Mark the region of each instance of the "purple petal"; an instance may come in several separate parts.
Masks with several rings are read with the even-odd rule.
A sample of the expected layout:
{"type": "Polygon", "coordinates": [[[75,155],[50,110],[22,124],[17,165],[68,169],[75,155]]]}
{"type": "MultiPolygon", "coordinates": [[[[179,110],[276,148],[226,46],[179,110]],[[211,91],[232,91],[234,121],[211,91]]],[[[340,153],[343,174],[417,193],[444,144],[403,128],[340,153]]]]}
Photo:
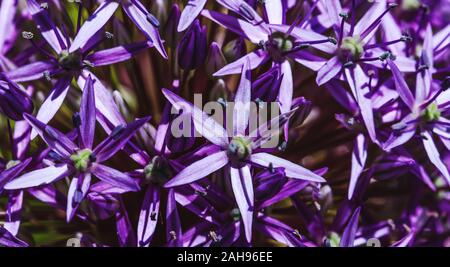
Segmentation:
{"type": "Polygon", "coordinates": [[[340,241],[340,247],[353,247],[357,229],[358,227],[358,221],[361,208],[359,207],[358,207],[353,214],[344,230],[342,237],[340,241]]]}
{"type": "Polygon", "coordinates": [[[82,26],[78,32],[69,49],[69,52],[73,52],[84,46],[84,45],[88,43],[89,39],[93,37],[108,21],[113,15],[120,4],[116,1],[106,0],[101,4],[88,20],[84,22],[82,26]]]}
{"type": "Polygon", "coordinates": [[[0,13],[0,52],[3,52],[4,47],[5,43],[10,35],[11,35],[8,31],[15,26],[14,23],[14,16],[16,12],[17,5],[17,1],[15,0],[5,0],[1,2],[0,13]]]}
{"type": "Polygon", "coordinates": [[[119,211],[116,212],[116,223],[117,233],[119,240],[119,245],[122,247],[132,247],[136,246],[136,237],[133,230],[130,219],[129,218],[128,213],[120,196],[119,197],[119,201],[120,205],[119,207],[119,211]]]}
{"type": "Polygon", "coordinates": [[[67,199],[66,218],[67,222],[70,222],[75,214],[81,202],[86,196],[88,192],[90,186],[91,180],[91,173],[84,173],[86,174],[81,174],[77,177],[74,177],[71,182],[69,187],[67,199]]]}
{"type": "Polygon", "coordinates": [[[228,162],[228,156],[226,151],[221,151],[210,155],[202,159],[197,161],[190,165],[185,168],[174,177],[163,186],[167,188],[187,184],[199,180],[225,166],[228,162]]]}
{"type": "Polygon", "coordinates": [[[206,17],[227,29],[228,29],[243,37],[249,39],[253,43],[257,44],[262,41],[267,41],[269,36],[268,31],[265,30],[262,25],[254,25],[246,21],[239,19],[229,15],[227,15],[213,11],[204,10],[200,13],[206,17]]]}
{"type": "Polygon", "coordinates": [[[159,215],[160,201],[160,190],[155,186],[150,185],[146,191],[143,203],[140,212],[137,231],[138,242],[138,246],[143,247],[147,247],[149,246],[156,228],[159,215]]]}
{"type": "Polygon", "coordinates": [[[96,114],[95,99],[95,95],[93,86],[93,82],[90,76],[89,76],[87,81],[83,90],[80,107],[80,111],[81,123],[80,127],[81,137],[83,148],[92,148],[95,130],[96,114]]]}
{"type": "Polygon", "coordinates": [[[212,143],[222,147],[225,147],[228,143],[227,133],[225,129],[211,117],[209,116],[200,109],[172,92],[166,89],[162,89],[163,93],[166,97],[177,110],[183,110],[183,111],[191,114],[194,121],[195,128],[201,135],[207,139],[212,143]]]}
{"type": "Polygon", "coordinates": [[[150,15],[143,5],[137,0],[132,0],[121,4],[125,12],[136,25],[144,34],[146,37],[152,41],[155,47],[164,58],[167,58],[167,54],[165,50],[157,27],[153,26],[153,24],[148,21],[147,17],[150,15]]]}
{"type": "Polygon", "coordinates": [[[28,247],[28,244],[25,242],[17,238],[13,235],[7,230],[4,227],[0,226],[0,245],[8,247],[28,247]]]}
{"type": "Polygon", "coordinates": [[[447,182],[448,185],[450,185],[450,175],[446,165],[444,163],[440,158],[440,154],[433,140],[432,134],[431,133],[427,131],[423,131],[422,134],[424,147],[428,156],[430,160],[433,164],[441,173],[447,182]]]}
{"type": "Polygon", "coordinates": [[[77,147],[69,138],[58,130],[54,128],[43,123],[32,116],[25,113],[24,117],[37,132],[46,143],[51,148],[57,152],[64,157],[69,157],[76,151],[77,147]]]}
{"type": "Polygon", "coordinates": [[[248,242],[251,242],[252,236],[253,209],[254,197],[252,178],[249,166],[244,166],[243,168],[237,169],[231,167],[230,170],[231,182],[235,198],[241,214],[244,227],[245,231],[245,235],[248,242]]]}
{"type": "Polygon", "coordinates": [[[169,247],[182,247],[182,232],[180,219],[176,205],[177,203],[175,199],[175,194],[173,189],[170,189],[167,197],[166,220],[166,230],[167,242],[169,247]]]}
{"type": "Polygon", "coordinates": [[[86,60],[93,64],[95,66],[100,66],[109,65],[125,61],[131,58],[135,55],[144,50],[153,46],[152,42],[146,41],[147,42],[142,42],[124,45],[92,53],[87,56],[86,60]]]}
{"type": "Polygon", "coordinates": [[[16,82],[24,82],[36,80],[44,78],[44,72],[48,72],[51,73],[55,71],[58,67],[55,62],[51,61],[38,61],[23,66],[10,71],[5,74],[8,78],[16,82]]]}
{"type": "MultiPolygon", "coordinates": [[[[97,112],[97,117],[103,116],[107,121],[110,125],[116,126],[125,124],[125,121],[122,116],[116,104],[115,103],[111,93],[106,89],[98,78],[92,73],[84,69],[83,72],[78,78],[77,82],[80,88],[84,88],[86,83],[87,77],[91,76],[94,81],[95,100],[97,112]]],[[[101,125],[106,129],[109,127],[104,127],[107,125],[101,125]]]]}
{"type": "Polygon", "coordinates": [[[151,117],[145,117],[147,118],[138,119],[130,123],[125,127],[117,126],[119,127],[115,129],[120,129],[118,133],[112,133],[102,142],[94,149],[93,153],[95,154],[97,162],[102,162],[107,160],[113,156],[127,144],[128,142],[136,133],[151,117]]]}
{"type": "Polygon", "coordinates": [[[33,171],[27,173],[11,181],[5,185],[5,189],[10,190],[15,190],[28,188],[35,187],[51,183],[56,181],[70,174],[67,165],[63,164],[64,165],[51,166],[33,171]]]}
{"type": "Polygon", "coordinates": [[[285,169],[286,176],[292,178],[304,180],[314,182],[326,182],[326,180],[320,176],[309,170],[297,164],[291,162],[287,160],[271,155],[267,153],[258,153],[251,155],[250,161],[258,165],[263,166],[269,168],[278,168],[280,167],[285,169]]]}
{"type": "Polygon", "coordinates": [[[364,134],[358,134],[354,146],[352,155],[351,168],[351,173],[349,186],[348,193],[348,199],[352,198],[358,179],[364,168],[366,162],[367,156],[367,143],[364,134]]]}
{"type": "Polygon", "coordinates": [[[18,190],[20,191],[16,191],[10,192],[10,194],[8,199],[7,212],[7,217],[4,223],[4,228],[14,235],[17,235],[20,225],[21,222],[20,215],[22,209],[23,201],[23,190],[18,190]]]}
{"type": "Polygon", "coordinates": [[[62,38],[62,34],[60,30],[55,26],[46,10],[47,9],[42,8],[38,2],[34,0],[27,0],[28,8],[30,12],[33,17],[33,21],[37,24],[38,29],[41,31],[42,35],[47,42],[53,49],[58,55],[62,50],[66,49],[67,45],[64,38],[62,38]]]}
{"type": "MultiPolygon", "coordinates": [[[[36,118],[40,121],[45,124],[49,122],[54,116],[62,105],[65,98],[69,89],[72,78],[71,76],[65,76],[58,80],[54,87],[46,99],[42,104],[37,113],[36,118]]],[[[36,129],[33,128],[30,138],[32,141],[37,135],[36,129]]]]}
{"type": "Polygon", "coordinates": [[[32,158],[28,158],[27,160],[23,161],[16,165],[12,167],[1,172],[0,173],[0,194],[3,190],[3,188],[5,184],[6,184],[12,179],[18,176],[28,165],[31,162],[32,158]]]}
{"type": "Polygon", "coordinates": [[[181,32],[188,28],[203,9],[207,1],[208,0],[189,0],[187,4],[185,6],[181,15],[180,19],[178,23],[178,31],[181,32]]]}
{"type": "Polygon", "coordinates": [[[338,75],[342,68],[342,64],[340,61],[338,56],[334,56],[323,65],[318,71],[316,79],[316,83],[320,86],[324,84],[330,80],[338,75]]]}
{"type": "Polygon", "coordinates": [[[92,173],[99,179],[114,186],[130,191],[139,191],[140,188],[138,183],[134,179],[128,175],[115,169],[108,167],[104,165],[95,163],[91,168],[92,173]]]}
{"type": "Polygon", "coordinates": [[[268,20],[270,24],[282,24],[285,14],[283,7],[283,1],[281,0],[270,0],[268,1],[264,1],[264,6],[267,16],[268,20]]]}
{"type": "Polygon", "coordinates": [[[241,78],[235,97],[234,101],[233,118],[233,129],[234,135],[244,135],[247,127],[250,113],[251,87],[251,75],[250,62],[248,57],[242,69],[242,73],[241,78]]]}
{"type": "Polygon", "coordinates": [[[242,68],[248,59],[250,62],[250,69],[253,69],[252,70],[265,63],[269,58],[268,52],[265,51],[260,49],[250,53],[233,62],[228,64],[212,75],[217,76],[221,76],[240,73],[242,70],[242,68]]]}
{"type": "Polygon", "coordinates": [[[360,109],[360,113],[362,117],[369,135],[373,143],[379,144],[376,138],[376,134],[372,103],[370,99],[365,96],[369,93],[369,89],[366,85],[368,78],[360,66],[356,65],[357,66],[350,71],[347,67],[345,70],[345,74],[350,87],[358,105],[360,109]]]}
{"type": "Polygon", "coordinates": [[[400,71],[394,62],[389,59],[388,58],[387,62],[392,72],[395,83],[395,86],[398,93],[400,97],[403,101],[410,109],[411,110],[413,110],[414,105],[415,101],[413,96],[405,80],[400,71]]]}
{"type": "Polygon", "coordinates": [[[278,100],[280,104],[280,112],[283,114],[289,112],[291,109],[292,100],[293,92],[293,83],[292,70],[289,61],[285,60],[281,65],[281,74],[283,75],[280,87],[278,98],[278,100]]]}

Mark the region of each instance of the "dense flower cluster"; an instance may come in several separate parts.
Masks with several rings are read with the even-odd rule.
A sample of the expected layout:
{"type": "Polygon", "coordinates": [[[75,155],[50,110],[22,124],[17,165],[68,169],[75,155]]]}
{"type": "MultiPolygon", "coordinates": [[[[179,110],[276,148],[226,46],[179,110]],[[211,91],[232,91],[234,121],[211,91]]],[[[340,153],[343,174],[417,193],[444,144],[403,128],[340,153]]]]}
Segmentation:
{"type": "Polygon", "coordinates": [[[77,237],[82,246],[365,246],[368,240],[377,239],[382,246],[450,246],[450,2],[425,0],[188,0],[88,0],[82,1],[34,0],[0,0],[0,246],[65,246],[68,239],[77,237]],[[252,130],[252,103],[263,106],[274,102],[281,112],[252,130]],[[201,94],[204,99],[225,108],[211,113],[192,103],[194,94],[201,94]],[[178,121],[188,121],[190,135],[175,136],[173,129],[178,121]],[[214,120],[215,115],[225,116],[226,122],[214,120]],[[265,145],[276,136],[275,146],[265,145]]]}

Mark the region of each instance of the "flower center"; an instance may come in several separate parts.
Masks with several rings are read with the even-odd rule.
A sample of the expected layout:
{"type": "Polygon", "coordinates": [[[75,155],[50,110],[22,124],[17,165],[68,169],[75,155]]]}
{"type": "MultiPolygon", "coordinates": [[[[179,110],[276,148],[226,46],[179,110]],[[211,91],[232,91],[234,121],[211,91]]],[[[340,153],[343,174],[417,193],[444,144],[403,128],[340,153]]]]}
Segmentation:
{"type": "Polygon", "coordinates": [[[340,47],[340,57],[346,60],[356,60],[360,58],[364,52],[364,43],[360,40],[359,36],[355,36],[353,37],[345,37],[342,41],[342,43],[340,47]]]}
{"type": "Polygon", "coordinates": [[[58,62],[61,67],[66,70],[71,71],[79,70],[81,68],[82,64],[82,55],[78,52],[70,53],[67,51],[62,51],[60,55],[58,57],[58,62]]]}
{"type": "Polygon", "coordinates": [[[424,111],[422,117],[423,115],[424,120],[428,122],[434,121],[439,119],[441,115],[441,112],[436,104],[437,103],[431,103],[424,111]]]}
{"type": "Polygon", "coordinates": [[[92,162],[95,161],[92,151],[89,149],[78,150],[74,155],[73,153],[70,157],[76,170],[80,172],[86,172],[92,162]]]}
{"type": "Polygon", "coordinates": [[[248,140],[242,137],[234,137],[228,145],[227,154],[232,163],[241,163],[245,161],[251,154],[252,153],[251,148],[251,142],[248,140]]]}
{"type": "Polygon", "coordinates": [[[407,11],[411,10],[415,10],[421,7],[421,1],[419,0],[403,0],[402,3],[402,9],[407,11]]]}
{"type": "Polygon", "coordinates": [[[145,180],[147,183],[151,183],[155,184],[160,185],[162,186],[172,175],[171,170],[169,165],[165,159],[159,156],[155,156],[149,164],[144,168],[144,172],[145,180]]]}
{"type": "Polygon", "coordinates": [[[276,61],[282,61],[284,57],[283,54],[286,52],[290,51],[294,48],[294,44],[293,40],[289,37],[286,37],[283,33],[277,32],[273,33],[270,40],[264,44],[265,48],[268,50],[271,55],[272,58],[276,61]]]}

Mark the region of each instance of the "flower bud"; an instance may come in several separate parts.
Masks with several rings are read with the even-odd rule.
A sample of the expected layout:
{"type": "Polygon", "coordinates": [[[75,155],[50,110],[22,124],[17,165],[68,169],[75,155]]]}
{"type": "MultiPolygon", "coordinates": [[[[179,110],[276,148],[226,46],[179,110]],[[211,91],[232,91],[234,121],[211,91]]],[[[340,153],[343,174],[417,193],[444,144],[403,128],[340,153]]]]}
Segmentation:
{"type": "Polygon", "coordinates": [[[210,47],[206,63],[206,70],[207,74],[211,76],[217,71],[226,65],[226,60],[220,48],[216,42],[213,42],[210,46],[210,47]]]}
{"type": "Polygon", "coordinates": [[[201,26],[198,18],[191,26],[185,34],[179,43],[178,48],[178,61],[181,68],[185,70],[192,70],[197,68],[203,64],[206,58],[206,48],[207,44],[206,35],[206,28],[201,26]]]}
{"type": "Polygon", "coordinates": [[[14,82],[8,79],[2,79],[0,82],[0,111],[4,113],[8,117],[13,120],[18,121],[23,120],[23,114],[26,113],[31,114],[34,108],[33,103],[31,97],[14,82]]]}
{"type": "Polygon", "coordinates": [[[174,4],[170,12],[164,28],[165,29],[163,34],[164,34],[165,41],[168,46],[172,48],[176,47],[177,41],[178,43],[179,34],[177,30],[178,24],[180,17],[180,10],[178,5],[174,4]]]}
{"type": "Polygon", "coordinates": [[[258,79],[253,82],[252,87],[253,94],[252,95],[253,99],[258,99],[262,101],[269,102],[274,102],[277,98],[282,80],[282,76],[280,74],[279,68],[274,67],[269,70],[261,75],[258,79]]]}

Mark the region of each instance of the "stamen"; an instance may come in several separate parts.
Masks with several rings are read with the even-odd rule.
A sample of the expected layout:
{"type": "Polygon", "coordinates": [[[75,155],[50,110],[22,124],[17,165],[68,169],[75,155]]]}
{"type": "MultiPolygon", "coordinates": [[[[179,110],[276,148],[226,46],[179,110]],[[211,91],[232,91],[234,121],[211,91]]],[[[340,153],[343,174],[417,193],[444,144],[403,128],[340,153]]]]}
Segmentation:
{"type": "Polygon", "coordinates": [[[355,24],[356,16],[355,4],[356,0],[352,0],[351,13],[352,17],[351,26],[349,34],[349,36],[353,36],[355,24]]]}
{"type": "Polygon", "coordinates": [[[342,18],[341,23],[339,35],[338,41],[339,39],[339,47],[341,44],[343,39],[344,27],[345,22],[348,18],[348,13],[342,12],[338,15],[342,18]]]}
{"type": "Polygon", "coordinates": [[[310,21],[310,18],[312,13],[315,9],[317,6],[319,1],[317,0],[316,0],[309,10],[308,11],[304,18],[302,20],[299,24],[298,27],[303,27],[303,26],[305,23],[310,21]]]}
{"type": "Polygon", "coordinates": [[[349,61],[343,64],[344,69],[345,68],[349,68],[353,66],[354,64],[354,62],[353,61],[349,61]]]}
{"type": "Polygon", "coordinates": [[[25,39],[30,41],[34,48],[35,48],[40,52],[46,56],[50,58],[54,58],[54,56],[52,55],[36,43],[33,39],[34,39],[34,35],[32,32],[24,31],[22,33],[22,37],[25,39]]]}
{"type": "Polygon", "coordinates": [[[369,45],[368,44],[365,48],[365,50],[367,50],[380,47],[387,47],[387,46],[401,42],[411,42],[413,38],[407,35],[403,35],[403,36],[396,40],[381,43],[369,45]]]}

